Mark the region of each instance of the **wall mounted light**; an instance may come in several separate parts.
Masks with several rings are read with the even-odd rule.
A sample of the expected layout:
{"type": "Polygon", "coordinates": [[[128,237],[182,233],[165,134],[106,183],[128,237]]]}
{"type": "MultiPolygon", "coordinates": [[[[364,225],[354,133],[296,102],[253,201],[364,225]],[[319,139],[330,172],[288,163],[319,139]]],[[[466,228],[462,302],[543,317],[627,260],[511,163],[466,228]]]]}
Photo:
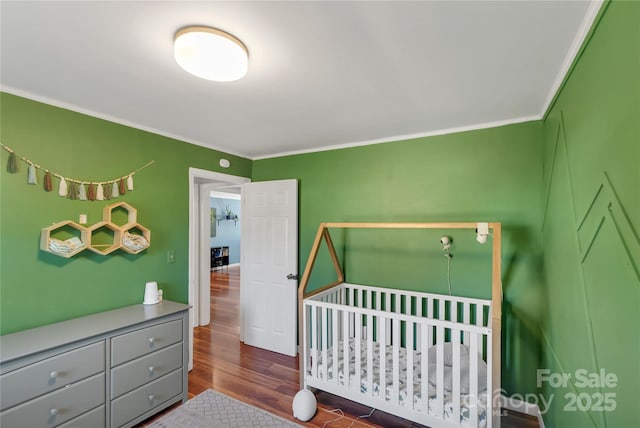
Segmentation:
{"type": "Polygon", "coordinates": [[[177,62],[184,70],[198,77],[209,80],[223,82],[235,81],[245,76],[248,69],[248,51],[245,45],[238,39],[230,34],[218,29],[202,26],[191,26],[180,29],[174,36],[174,55],[177,62]]]}

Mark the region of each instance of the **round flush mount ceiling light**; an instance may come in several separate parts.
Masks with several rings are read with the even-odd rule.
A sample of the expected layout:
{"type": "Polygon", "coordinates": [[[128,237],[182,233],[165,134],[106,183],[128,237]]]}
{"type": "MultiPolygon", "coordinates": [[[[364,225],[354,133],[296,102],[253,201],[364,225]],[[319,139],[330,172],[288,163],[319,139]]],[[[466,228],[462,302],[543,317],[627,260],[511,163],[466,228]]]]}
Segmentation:
{"type": "Polygon", "coordinates": [[[248,51],[245,45],[238,39],[232,35],[220,30],[203,26],[190,26],[179,30],[175,35],[174,42],[174,55],[177,62],[184,70],[198,77],[209,80],[223,82],[235,81],[246,75],[248,67],[248,51]]]}

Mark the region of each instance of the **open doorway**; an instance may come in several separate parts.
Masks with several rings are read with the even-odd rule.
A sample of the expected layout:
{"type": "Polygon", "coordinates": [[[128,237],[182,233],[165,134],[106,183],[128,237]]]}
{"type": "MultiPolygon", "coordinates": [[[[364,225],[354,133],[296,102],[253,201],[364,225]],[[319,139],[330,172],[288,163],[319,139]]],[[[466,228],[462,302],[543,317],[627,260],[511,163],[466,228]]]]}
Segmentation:
{"type": "Polygon", "coordinates": [[[297,181],[293,179],[253,183],[247,178],[190,168],[189,197],[190,203],[189,234],[189,300],[190,308],[189,329],[190,348],[188,369],[193,369],[193,328],[210,324],[210,238],[211,218],[210,195],[212,191],[228,192],[234,188],[242,194],[240,222],[242,240],[241,271],[240,340],[250,345],[294,356],[297,351],[297,302],[297,277],[298,235],[297,218],[298,208],[297,181]]]}
{"type": "Polygon", "coordinates": [[[211,210],[210,215],[211,220],[210,235],[211,261],[211,270],[223,270],[232,267],[239,266],[241,253],[241,228],[240,224],[241,202],[240,186],[233,187],[235,188],[225,189],[225,192],[215,190],[210,193],[211,210]]]}
{"type": "Polygon", "coordinates": [[[194,168],[189,168],[189,285],[188,302],[191,307],[189,313],[189,333],[190,337],[189,370],[193,369],[193,330],[195,326],[207,325],[210,320],[210,255],[211,206],[210,197],[212,191],[217,191],[240,194],[240,185],[252,181],[248,178],[194,168]]]}

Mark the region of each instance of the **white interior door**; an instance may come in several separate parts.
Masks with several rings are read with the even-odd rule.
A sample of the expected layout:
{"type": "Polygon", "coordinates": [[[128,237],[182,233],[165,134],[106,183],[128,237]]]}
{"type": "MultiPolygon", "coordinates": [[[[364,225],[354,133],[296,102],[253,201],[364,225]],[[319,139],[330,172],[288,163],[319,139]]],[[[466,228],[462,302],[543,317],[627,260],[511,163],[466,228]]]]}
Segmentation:
{"type": "Polygon", "coordinates": [[[295,357],[297,350],[297,278],[287,279],[288,274],[297,276],[297,265],[298,241],[297,180],[282,180],[278,181],[246,183],[242,187],[242,207],[241,304],[241,338],[246,344],[295,357]]]}

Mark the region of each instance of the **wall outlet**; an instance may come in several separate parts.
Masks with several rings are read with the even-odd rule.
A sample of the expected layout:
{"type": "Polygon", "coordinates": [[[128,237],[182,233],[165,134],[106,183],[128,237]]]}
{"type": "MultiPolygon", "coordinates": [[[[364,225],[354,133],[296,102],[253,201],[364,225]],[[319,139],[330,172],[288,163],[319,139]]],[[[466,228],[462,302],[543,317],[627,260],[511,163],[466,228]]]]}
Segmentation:
{"type": "Polygon", "coordinates": [[[175,263],[176,256],[175,254],[175,250],[168,250],[167,255],[167,262],[168,264],[175,263]]]}

